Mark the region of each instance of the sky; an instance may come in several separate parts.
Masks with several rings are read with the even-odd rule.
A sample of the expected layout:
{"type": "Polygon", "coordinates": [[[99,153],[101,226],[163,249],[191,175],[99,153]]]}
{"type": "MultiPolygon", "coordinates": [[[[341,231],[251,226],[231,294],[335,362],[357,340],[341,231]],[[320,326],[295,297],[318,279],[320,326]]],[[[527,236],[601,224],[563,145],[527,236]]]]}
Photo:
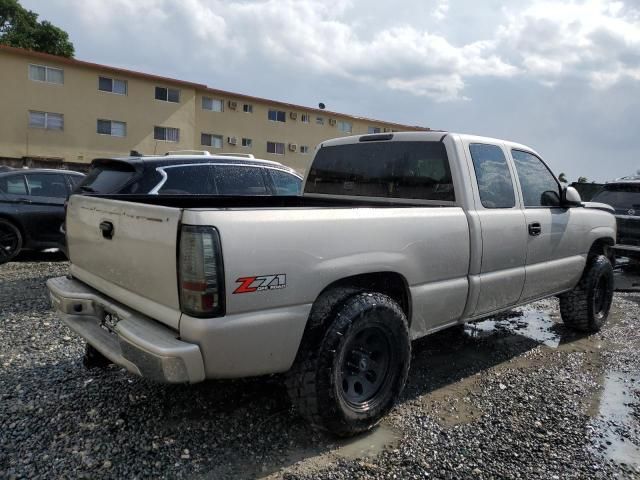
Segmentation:
{"type": "Polygon", "coordinates": [[[640,167],[640,0],[624,1],[590,0],[406,0],[394,2],[383,0],[112,0],[21,0],[22,5],[69,32],[78,59],[203,83],[215,88],[313,107],[322,102],[332,111],[455,132],[484,135],[523,143],[538,151],[557,174],[563,171],[571,182],[584,175],[591,181],[603,181],[636,173],[640,167]]]}

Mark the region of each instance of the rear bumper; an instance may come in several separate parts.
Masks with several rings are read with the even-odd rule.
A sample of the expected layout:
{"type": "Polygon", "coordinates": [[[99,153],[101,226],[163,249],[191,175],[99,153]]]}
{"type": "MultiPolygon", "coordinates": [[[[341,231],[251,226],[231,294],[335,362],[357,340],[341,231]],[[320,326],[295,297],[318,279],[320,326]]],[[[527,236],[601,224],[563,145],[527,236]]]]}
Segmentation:
{"type": "Polygon", "coordinates": [[[114,363],[137,375],[157,381],[168,383],[196,383],[205,379],[205,372],[202,355],[199,345],[178,340],[179,334],[163,325],[108,298],[79,281],[65,277],[48,279],[47,283],[52,303],[64,323],[114,363]],[[110,332],[101,325],[106,314],[115,315],[118,319],[110,332]]]}

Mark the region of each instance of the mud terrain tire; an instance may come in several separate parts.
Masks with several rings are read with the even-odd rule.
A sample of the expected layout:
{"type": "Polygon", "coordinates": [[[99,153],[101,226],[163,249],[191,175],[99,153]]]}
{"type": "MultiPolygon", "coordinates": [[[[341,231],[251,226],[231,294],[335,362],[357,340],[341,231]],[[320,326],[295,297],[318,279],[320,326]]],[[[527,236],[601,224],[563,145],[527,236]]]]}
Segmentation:
{"type": "Polygon", "coordinates": [[[371,429],[392,409],[402,391],[408,374],[411,350],[407,318],[398,304],[388,296],[378,293],[358,293],[342,301],[332,310],[324,333],[314,345],[304,346],[286,380],[289,396],[299,413],[314,426],[340,436],[351,436],[371,429]]]}
{"type": "Polygon", "coordinates": [[[572,290],[560,296],[560,311],[563,322],[570,328],[581,332],[594,333],[599,331],[606,323],[613,299],[614,285],[613,269],[608,257],[601,255],[590,260],[578,285],[572,290]]]}

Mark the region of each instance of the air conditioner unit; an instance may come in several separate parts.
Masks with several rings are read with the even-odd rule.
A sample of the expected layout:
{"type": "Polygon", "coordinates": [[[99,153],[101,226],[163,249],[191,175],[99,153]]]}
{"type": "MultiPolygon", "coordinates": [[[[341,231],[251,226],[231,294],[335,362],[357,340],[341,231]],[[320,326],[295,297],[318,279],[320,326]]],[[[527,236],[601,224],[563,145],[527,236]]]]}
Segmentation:
{"type": "Polygon", "coordinates": [[[228,104],[229,108],[233,110],[236,110],[237,106],[237,102],[235,101],[229,101],[228,104]]]}
{"type": "Polygon", "coordinates": [[[294,143],[290,143],[289,146],[289,150],[292,152],[296,152],[298,147],[298,145],[294,143]]]}
{"type": "Polygon", "coordinates": [[[330,120],[329,118],[329,123],[331,126],[335,126],[336,124],[336,120],[332,118],[330,120]]]}
{"type": "Polygon", "coordinates": [[[236,145],[237,143],[237,137],[233,136],[234,137],[228,137],[228,143],[232,145],[236,145]]]}
{"type": "Polygon", "coordinates": [[[298,119],[297,118],[297,112],[290,112],[290,118],[294,120],[298,119]]]}

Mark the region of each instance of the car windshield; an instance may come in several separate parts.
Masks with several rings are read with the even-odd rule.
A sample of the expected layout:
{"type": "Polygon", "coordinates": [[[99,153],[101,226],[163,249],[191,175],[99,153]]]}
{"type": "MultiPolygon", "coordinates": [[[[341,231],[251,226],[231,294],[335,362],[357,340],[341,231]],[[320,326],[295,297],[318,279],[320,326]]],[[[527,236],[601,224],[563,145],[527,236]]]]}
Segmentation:
{"type": "Polygon", "coordinates": [[[627,210],[631,209],[636,210],[640,210],[640,184],[636,185],[632,184],[633,185],[608,185],[600,192],[593,197],[592,201],[608,204],[618,210],[627,210]]]}

